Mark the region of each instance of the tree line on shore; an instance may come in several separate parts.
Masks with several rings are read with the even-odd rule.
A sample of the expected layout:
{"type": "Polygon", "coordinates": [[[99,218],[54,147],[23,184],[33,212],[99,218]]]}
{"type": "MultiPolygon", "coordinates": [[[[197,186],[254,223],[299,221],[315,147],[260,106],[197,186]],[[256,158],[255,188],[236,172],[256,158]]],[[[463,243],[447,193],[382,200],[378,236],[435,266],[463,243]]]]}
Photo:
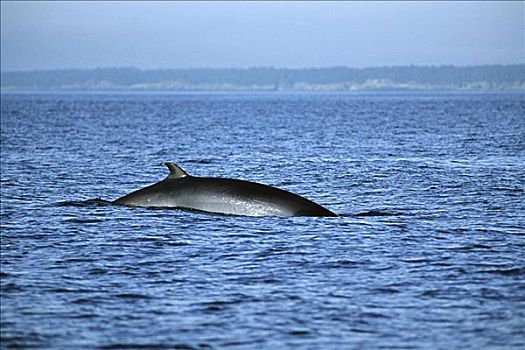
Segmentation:
{"type": "Polygon", "coordinates": [[[489,65],[460,67],[456,66],[405,66],[358,68],[341,67],[319,68],[285,68],[263,67],[241,68],[214,68],[156,69],[145,70],[134,68],[113,68],[75,69],[11,72],[1,72],[2,90],[28,89],[33,90],[88,89],[157,89],[164,90],[217,88],[226,90],[238,87],[246,89],[264,87],[268,90],[277,89],[305,89],[322,86],[344,89],[350,89],[357,86],[373,88],[396,87],[418,88],[425,87],[454,87],[458,88],[472,86],[525,88],[525,64],[516,64],[512,65],[489,65]]]}

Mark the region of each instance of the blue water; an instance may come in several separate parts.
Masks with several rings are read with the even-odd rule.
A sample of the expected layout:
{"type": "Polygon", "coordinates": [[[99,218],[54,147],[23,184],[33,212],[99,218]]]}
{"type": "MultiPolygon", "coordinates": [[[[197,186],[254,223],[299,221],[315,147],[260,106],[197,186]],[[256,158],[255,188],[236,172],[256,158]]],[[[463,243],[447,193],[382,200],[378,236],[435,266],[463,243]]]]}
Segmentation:
{"type": "Polygon", "coordinates": [[[1,349],[368,349],[372,348],[461,349],[500,348],[521,349],[525,348],[525,94],[399,93],[349,94],[108,94],[3,94],[1,100],[1,349]],[[341,215],[337,218],[259,218],[224,216],[176,210],[156,210],[113,206],[106,202],[163,179],[168,173],[162,162],[172,160],[192,175],[238,178],[280,187],[309,198],[341,215]]]}

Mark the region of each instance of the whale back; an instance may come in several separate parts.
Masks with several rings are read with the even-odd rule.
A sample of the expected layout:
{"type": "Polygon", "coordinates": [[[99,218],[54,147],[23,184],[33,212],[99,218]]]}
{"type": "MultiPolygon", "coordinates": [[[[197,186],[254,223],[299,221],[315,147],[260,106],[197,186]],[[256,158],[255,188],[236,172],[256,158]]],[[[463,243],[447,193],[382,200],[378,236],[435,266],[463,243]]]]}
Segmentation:
{"type": "Polygon", "coordinates": [[[231,215],[260,216],[338,216],[325,208],[301,196],[281,189],[258,183],[242,180],[222,178],[198,177],[191,176],[179,166],[170,162],[165,163],[170,172],[167,178],[159,182],[128,194],[114,201],[115,204],[131,206],[148,207],[179,208],[231,215]]]}
{"type": "Polygon", "coordinates": [[[258,183],[243,180],[223,178],[191,177],[179,182],[186,182],[186,186],[173,185],[173,190],[177,192],[177,197],[184,202],[184,206],[204,211],[234,215],[257,216],[336,216],[334,213],[316,203],[296,194],[274,187],[258,183]]]}

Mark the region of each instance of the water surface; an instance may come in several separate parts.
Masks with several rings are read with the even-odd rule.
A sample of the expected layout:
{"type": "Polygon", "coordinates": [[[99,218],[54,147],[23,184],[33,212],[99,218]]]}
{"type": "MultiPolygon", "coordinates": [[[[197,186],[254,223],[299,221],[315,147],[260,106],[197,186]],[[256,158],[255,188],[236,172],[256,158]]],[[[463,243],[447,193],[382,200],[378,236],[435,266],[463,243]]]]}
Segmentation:
{"type": "Polygon", "coordinates": [[[1,348],[97,349],[172,348],[195,349],[322,349],[405,348],[461,349],[525,348],[525,96],[521,94],[378,93],[370,94],[119,94],[2,94],[1,114],[1,348]],[[337,218],[256,218],[215,215],[184,211],[117,207],[106,202],[162,179],[169,173],[162,163],[170,160],[197,176],[231,177],[260,182],[298,193],[341,215],[337,218]]]}

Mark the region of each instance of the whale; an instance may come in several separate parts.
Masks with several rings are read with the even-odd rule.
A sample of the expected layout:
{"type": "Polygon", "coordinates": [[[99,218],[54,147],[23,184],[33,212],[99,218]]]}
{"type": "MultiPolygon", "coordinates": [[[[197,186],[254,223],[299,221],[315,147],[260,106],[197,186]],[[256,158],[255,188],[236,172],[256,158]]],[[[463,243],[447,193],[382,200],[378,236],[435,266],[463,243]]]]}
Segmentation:
{"type": "Polygon", "coordinates": [[[285,190],[259,183],[237,179],[205,177],[199,177],[190,175],[179,166],[171,162],[164,162],[170,173],[164,180],[130,193],[113,201],[113,204],[126,206],[137,207],[180,209],[192,210],[217,214],[244,216],[316,216],[320,217],[337,216],[335,213],[316,203],[303,197],[285,190]]]}

